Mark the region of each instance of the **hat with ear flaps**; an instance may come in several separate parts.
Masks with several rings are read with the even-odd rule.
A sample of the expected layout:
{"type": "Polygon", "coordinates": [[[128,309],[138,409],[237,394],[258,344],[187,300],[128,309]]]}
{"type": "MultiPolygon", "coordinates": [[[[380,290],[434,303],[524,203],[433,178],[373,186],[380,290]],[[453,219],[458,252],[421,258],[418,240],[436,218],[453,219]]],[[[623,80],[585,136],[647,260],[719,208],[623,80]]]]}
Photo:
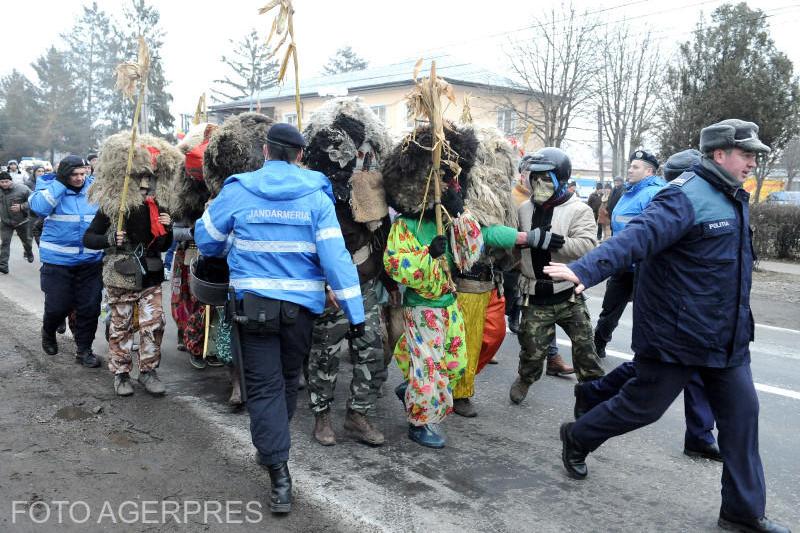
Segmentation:
{"type": "Polygon", "coordinates": [[[474,164],[469,173],[469,187],[466,192],[465,205],[482,226],[489,226],[499,224],[517,228],[517,209],[512,194],[517,176],[517,163],[513,147],[497,128],[487,127],[475,129],[479,143],[474,164]]]}
{"type": "Polygon", "coordinates": [[[184,165],[176,185],[175,204],[173,214],[176,219],[191,222],[201,218],[206,203],[210,197],[210,192],[205,182],[203,172],[203,158],[212,134],[219,126],[209,123],[200,123],[192,126],[177,147],[184,155],[184,165]]]}
{"type": "MultiPolygon", "coordinates": [[[[144,174],[156,179],[154,198],[161,207],[171,212],[173,206],[175,185],[178,180],[184,160],[183,154],[175,147],[163,139],[149,135],[140,135],[135,141],[128,193],[126,197],[126,207],[130,209],[143,205],[143,197],[139,194],[137,179],[144,174]]],[[[95,168],[95,180],[89,191],[89,201],[98,204],[101,211],[113,218],[119,210],[131,140],[131,132],[122,132],[109,137],[102,143],[99,160],[95,168]]]]}
{"type": "Polygon", "coordinates": [[[260,113],[248,112],[228,117],[221,126],[212,133],[203,160],[203,171],[204,179],[212,196],[217,196],[227,178],[236,174],[254,171],[262,167],[264,163],[263,147],[266,143],[269,129],[274,124],[274,120],[260,113]]]}
{"type": "MultiPolygon", "coordinates": [[[[384,158],[382,169],[388,204],[397,211],[407,215],[419,214],[423,209],[422,204],[431,165],[432,136],[429,126],[425,125],[406,135],[384,158]]],[[[442,201],[444,206],[450,201],[455,204],[462,201],[469,188],[469,174],[475,161],[478,143],[474,130],[470,127],[461,127],[448,122],[444,126],[445,136],[451,149],[450,159],[461,168],[456,179],[455,169],[447,163],[447,155],[443,153],[441,168],[442,174],[442,201]]],[[[424,209],[426,216],[432,216],[434,212],[433,207],[434,186],[431,184],[424,209]]],[[[451,216],[456,217],[458,212],[450,212],[451,216]]]]}

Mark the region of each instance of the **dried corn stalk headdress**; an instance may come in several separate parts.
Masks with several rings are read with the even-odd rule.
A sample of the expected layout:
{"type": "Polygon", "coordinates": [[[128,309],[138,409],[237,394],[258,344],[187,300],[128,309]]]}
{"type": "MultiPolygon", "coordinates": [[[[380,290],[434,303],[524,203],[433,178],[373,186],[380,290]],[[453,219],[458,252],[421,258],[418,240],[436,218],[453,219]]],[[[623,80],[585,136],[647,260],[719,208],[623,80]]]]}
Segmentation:
{"type": "Polygon", "coordinates": [[[291,0],[273,0],[259,10],[259,14],[264,14],[278,7],[278,12],[273,21],[269,35],[265,43],[272,51],[267,59],[271,59],[277,55],[288,39],[288,43],[280,67],[277,80],[278,84],[283,83],[290,58],[293,60],[295,80],[295,98],[297,122],[298,129],[302,131],[301,117],[302,115],[301,108],[299,78],[299,68],[296,43],[294,39],[294,32],[293,17],[294,11],[291,0]],[[277,39],[277,44],[271,46],[273,38],[277,39]]]}
{"type": "Polygon", "coordinates": [[[150,56],[148,47],[143,36],[139,36],[137,60],[135,63],[126,62],[117,66],[116,71],[117,76],[116,83],[116,88],[122,92],[132,102],[138,82],[139,91],[135,106],[128,157],[123,186],[121,193],[119,210],[117,218],[117,232],[122,231],[127,203],[128,189],[135,148],[139,118],[146,88],[150,64],[150,56]]]}

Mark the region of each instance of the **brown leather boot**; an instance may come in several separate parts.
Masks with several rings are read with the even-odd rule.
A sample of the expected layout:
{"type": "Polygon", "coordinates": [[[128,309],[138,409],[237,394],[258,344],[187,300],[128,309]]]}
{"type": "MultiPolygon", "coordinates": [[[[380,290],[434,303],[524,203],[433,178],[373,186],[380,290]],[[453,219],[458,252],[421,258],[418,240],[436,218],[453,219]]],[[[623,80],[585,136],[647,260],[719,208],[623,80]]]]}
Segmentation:
{"type": "Polygon", "coordinates": [[[331,446],[336,444],[336,437],[331,425],[330,414],[330,410],[326,410],[315,415],[315,424],[313,433],[313,437],[323,446],[331,446]]]}
{"type": "Polygon", "coordinates": [[[576,373],[573,367],[567,365],[559,353],[555,357],[549,358],[547,360],[546,374],[550,376],[563,376],[576,373]]]}
{"type": "Polygon", "coordinates": [[[350,435],[360,441],[372,446],[381,446],[384,442],[384,436],[378,429],[371,425],[366,416],[349,409],[348,410],[344,424],[344,428],[348,431],[350,435]]]}

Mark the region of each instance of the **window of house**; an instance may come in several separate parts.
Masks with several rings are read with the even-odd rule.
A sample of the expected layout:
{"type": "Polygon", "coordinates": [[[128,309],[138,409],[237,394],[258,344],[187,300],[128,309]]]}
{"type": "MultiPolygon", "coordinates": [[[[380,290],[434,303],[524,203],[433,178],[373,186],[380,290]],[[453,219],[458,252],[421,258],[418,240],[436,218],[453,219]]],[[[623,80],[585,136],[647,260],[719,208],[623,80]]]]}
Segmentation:
{"type": "Polygon", "coordinates": [[[285,122],[292,125],[297,126],[297,114],[295,113],[288,113],[284,115],[284,122],[285,122]]]}
{"type": "Polygon", "coordinates": [[[386,122],[386,106],[384,105],[379,105],[377,106],[371,106],[372,111],[376,114],[380,121],[385,124],[386,122]]]}
{"type": "Polygon", "coordinates": [[[497,109],[497,128],[507,135],[512,135],[516,133],[516,114],[513,109],[503,108],[497,109]]]}

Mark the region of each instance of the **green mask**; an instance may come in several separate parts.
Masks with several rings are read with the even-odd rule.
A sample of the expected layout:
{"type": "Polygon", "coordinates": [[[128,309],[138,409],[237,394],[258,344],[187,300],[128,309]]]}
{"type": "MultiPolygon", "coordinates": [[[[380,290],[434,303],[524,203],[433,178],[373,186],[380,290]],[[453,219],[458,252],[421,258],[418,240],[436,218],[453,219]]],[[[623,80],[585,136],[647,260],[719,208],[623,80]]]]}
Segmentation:
{"type": "Polygon", "coordinates": [[[532,197],[535,204],[542,204],[551,198],[555,191],[553,183],[548,179],[538,179],[532,183],[532,197]]]}

